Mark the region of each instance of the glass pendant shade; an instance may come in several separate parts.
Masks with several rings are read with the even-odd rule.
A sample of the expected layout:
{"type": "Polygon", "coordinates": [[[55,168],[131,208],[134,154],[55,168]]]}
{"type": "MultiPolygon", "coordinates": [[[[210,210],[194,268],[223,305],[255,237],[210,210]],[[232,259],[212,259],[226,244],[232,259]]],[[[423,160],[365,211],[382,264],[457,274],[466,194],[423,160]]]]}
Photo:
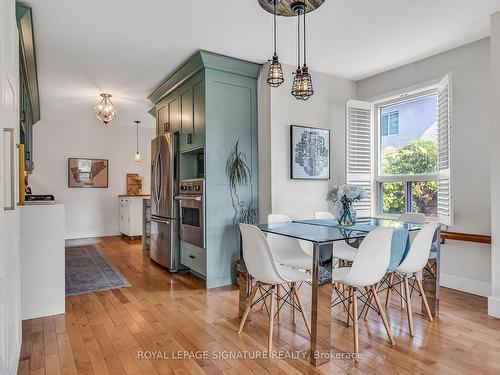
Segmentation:
{"type": "Polygon", "coordinates": [[[270,65],[268,74],[267,83],[272,87],[277,87],[281,85],[284,81],[284,79],[282,67],[277,55],[275,54],[273,57],[272,62],[270,65]]]}
{"type": "Polygon", "coordinates": [[[134,161],[137,165],[138,164],[141,162],[141,156],[139,152],[136,152],[135,156],[134,157],[134,161]]]}
{"type": "Polygon", "coordinates": [[[96,116],[105,124],[107,124],[114,119],[118,115],[110,99],[111,95],[102,93],[101,96],[103,98],[99,104],[95,108],[96,116]]]}
{"type": "Polygon", "coordinates": [[[136,152],[134,156],[134,161],[137,165],[138,164],[141,162],[141,156],[138,149],[138,142],[139,136],[138,131],[138,127],[141,122],[142,121],[137,120],[133,122],[137,123],[136,124],[136,152]]]}

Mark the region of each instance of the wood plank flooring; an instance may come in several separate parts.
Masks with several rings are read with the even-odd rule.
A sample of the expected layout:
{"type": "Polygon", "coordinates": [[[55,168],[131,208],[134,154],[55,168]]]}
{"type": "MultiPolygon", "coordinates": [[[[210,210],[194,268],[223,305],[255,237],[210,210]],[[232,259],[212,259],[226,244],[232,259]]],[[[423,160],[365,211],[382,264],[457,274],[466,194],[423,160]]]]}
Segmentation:
{"type": "MultiPolygon", "coordinates": [[[[387,312],[396,342],[395,348],[389,345],[382,323],[377,314],[371,313],[367,321],[359,321],[360,352],[364,354],[359,363],[344,359],[336,359],[317,368],[310,366],[307,360],[292,358],[276,359],[246,358],[237,359],[227,356],[265,350],[267,341],[267,316],[257,311],[253,313],[253,321],[245,325],[242,335],[238,336],[238,290],[234,287],[205,290],[202,281],[188,274],[170,274],[150,261],[148,252],[142,250],[139,241],[132,242],[116,237],[80,240],[77,244],[93,244],[106,255],[131,283],[133,287],[66,298],[66,314],[23,321],[23,340],[18,374],[72,374],[145,374],[149,375],[160,374],[344,374],[496,374],[500,373],[500,320],[486,316],[486,299],[446,289],[442,293],[440,318],[432,323],[419,313],[414,314],[415,337],[409,337],[405,311],[400,309],[398,300],[394,295],[387,312]],[[209,353],[204,357],[194,358],[188,354],[172,360],[172,355],[183,351],[209,353]],[[146,359],[141,358],[155,352],[157,357],[146,359]]],[[[275,325],[274,350],[294,352],[308,350],[307,330],[300,319],[293,326],[289,307],[284,307],[280,314],[280,323],[275,325]]],[[[346,328],[345,313],[338,308],[333,315],[334,352],[350,352],[352,348],[352,327],[346,328]]],[[[305,306],[309,306],[309,291],[307,286],[300,289],[305,306]]],[[[413,303],[415,312],[419,312],[420,300],[415,296],[413,303]]]]}

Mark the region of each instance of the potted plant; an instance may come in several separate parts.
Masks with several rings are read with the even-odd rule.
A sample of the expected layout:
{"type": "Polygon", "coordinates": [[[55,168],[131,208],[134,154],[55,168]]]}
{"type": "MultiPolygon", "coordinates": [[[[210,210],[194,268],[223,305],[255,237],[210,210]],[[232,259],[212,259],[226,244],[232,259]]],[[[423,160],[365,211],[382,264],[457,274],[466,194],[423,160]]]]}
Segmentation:
{"type": "Polygon", "coordinates": [[[350,226],[356,224],[356,213],[352,205],[353,202],[366,198],[366,193],[361,185],[346,184],[345,185],[335,186],[328,192],[326,200],[334,203],[337,211],[337,217],[340,225],[350,226]]]}

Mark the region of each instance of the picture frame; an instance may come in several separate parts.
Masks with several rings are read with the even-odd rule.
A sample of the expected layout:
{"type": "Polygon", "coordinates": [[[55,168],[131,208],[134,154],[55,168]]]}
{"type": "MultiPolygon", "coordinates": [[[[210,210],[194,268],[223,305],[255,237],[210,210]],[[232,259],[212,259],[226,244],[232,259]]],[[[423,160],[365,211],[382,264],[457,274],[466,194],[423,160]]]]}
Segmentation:
{"type": "Polygon", "coordinates": [[[319,128],[296,125],[290,125],[290,175],[291,179],[313,180],[330,180],[330,129],[319,128]]]}
{"type": "Polygon", "coordinates": [[[109,160],[105,159],[81,158],[68,158],[68,188],[108,188],[109,174],[109,160]]]}

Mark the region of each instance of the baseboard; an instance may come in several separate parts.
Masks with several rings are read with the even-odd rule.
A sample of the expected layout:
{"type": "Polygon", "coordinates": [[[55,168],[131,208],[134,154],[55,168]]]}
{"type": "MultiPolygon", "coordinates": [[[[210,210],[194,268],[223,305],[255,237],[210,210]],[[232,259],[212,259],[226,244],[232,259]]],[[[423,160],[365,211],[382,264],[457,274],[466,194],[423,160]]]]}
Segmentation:
{"type": "Polygon", "coordinates": [[[116,236],[121,234],[119,230],[117,229],[110,229],[110,230],[91,232],[71,233],[72,234],[67,233],[65,239],[68,240],[76,239],[91,238],[105,237],[112,236],[116,236]]]}
{"type": "Polygon", "coordinates": [[[491,296],[488,299],[488,315],[498,318],[500,318],[500,298],[499,298],[491,296]]]}
{"type": "Polygon", "coordinates": [[[489,297],[491,294],[491,283],[486,281],[468,278],[452,274],[446,273],[441,272],[440,277],[440,285],[452,289],[462,291],[468,293],[485,297],[489,297]]]}

